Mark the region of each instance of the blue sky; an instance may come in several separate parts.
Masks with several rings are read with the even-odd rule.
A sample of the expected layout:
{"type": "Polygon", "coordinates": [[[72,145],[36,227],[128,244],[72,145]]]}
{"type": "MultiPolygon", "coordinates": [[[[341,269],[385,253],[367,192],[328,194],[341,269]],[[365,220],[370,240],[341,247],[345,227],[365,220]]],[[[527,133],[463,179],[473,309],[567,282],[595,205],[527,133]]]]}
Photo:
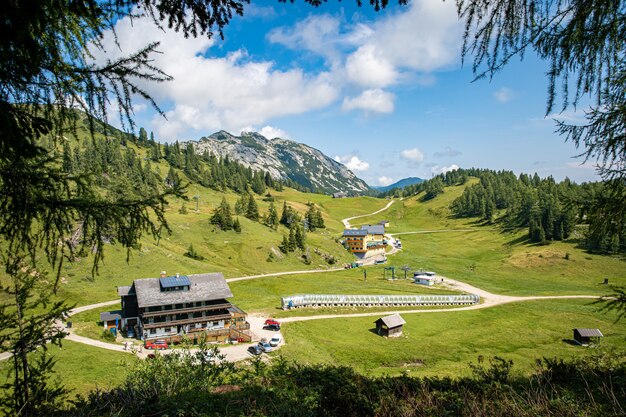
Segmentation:
{"type": "MultiPolygon", "coordinates": [[[[545,118],[547,82],[545,77],[546,65],[528,53],[523,61],[516,60],[493,78],[472,82],[471,62],[461,65],[460,51],[462,27],[455,15],[455,1],[417,0],[404,7],[395,5],[377,14],[368,6],[358,7],[350,1],[336,2],[331,0],[317,9],[307,5],[268,1],[247,6],[244,18],[236,17],[225,29],[225,39],[186,39],[172,31],[160,30],[147,20],[120,20],[116,27],[121,49],[115,46],[110,35],[104,39],[109,56],[129,53],[152,41],[162,42],[154,63],[175,78],[172,82],[144,86],[155,98],[167,115],[166,121],[139,100],[136,109],[137,124],[153,132],[159,141],[197,139],[222,129],[238,134],[243,130],[259,131],[269,137],[279,136],[307,144],[342,162],[371,185],[385,185],[409,176],[426,178],[454,167],[475,167],[510,170],[582,181],[597,180],[593,166],[573,157],[581,152],[557,135],[552,117],[545,118]]],[[[557,117],[580,122],[580,113],[569,110],[557,117]]]]}

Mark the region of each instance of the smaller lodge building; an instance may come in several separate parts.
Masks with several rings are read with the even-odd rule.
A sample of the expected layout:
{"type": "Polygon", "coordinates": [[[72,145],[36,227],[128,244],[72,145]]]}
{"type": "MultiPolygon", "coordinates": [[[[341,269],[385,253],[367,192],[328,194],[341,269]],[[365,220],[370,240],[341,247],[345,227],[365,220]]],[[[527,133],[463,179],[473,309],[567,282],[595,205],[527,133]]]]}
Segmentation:
{"type": "Polygon", "coordinates": [[[581,345],[585,346],[591,343],[599,343],[600,339],[604,336],[599,329],[575,328],[573,331],[573,336],[575,341],[581,345]]]}
{"type": "Polygon", "coordinates": [[[392,315],[380,318],[374,322],[376,326],[376,333],[381,336],[394,337],[398,337],[402,335],[403,324],[406,324],[405,320],[398,314],[394,314],[392,315]]]}
{"type": "Polygon", "coordinates": [[[122,308],[120,326],[121,330],[133,329],[142,340],[162,339],[172,342],[177,342],[186,337],[194,341],[201,335],[206,335],[208,341],[222,342],[228,340],[250,341],[249,329],[250,325],[246,320],[246,313],[228,301],[233,295],[222,273],[210,273],[185,276],[181,275],[169,276],[162,272],[160,278],[136,279],[131,286],[118,287],[118,293],[121,298],[122,308]]]}
{"type": "Polygon", "coordinates": [[[347,250],[356,255],[364,258],[377,255],[384,255],[386,245],[384,237],[385,229],[383,225],[377,224],[379,225],[364,225],[359,229],[345,229],[343,235],[345,243],[344,244],[347,250]]]}
{"type": "Polygon", "coordinates": [[[414,283],[422,285],[431,286],[435,284],[436,280],[435,276],[435,272],[426,271],[426,272],[420,271],[422,272],[417,272],[413,273],[414,283]]]}

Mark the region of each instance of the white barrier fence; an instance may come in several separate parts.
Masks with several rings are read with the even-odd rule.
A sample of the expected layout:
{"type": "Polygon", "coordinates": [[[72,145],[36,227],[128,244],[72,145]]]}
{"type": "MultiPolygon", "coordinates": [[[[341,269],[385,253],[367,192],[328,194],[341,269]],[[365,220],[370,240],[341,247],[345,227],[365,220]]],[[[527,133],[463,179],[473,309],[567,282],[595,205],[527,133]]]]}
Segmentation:
{"type": "Polygon", "coordinates": [[[469,305],[479,303],[480,299],[478,295],[471,294],[461,295],[334,295],[312,294],[305,294],[303,295],[294,295],[281,298],[281,305],[284,310],[294,308],[317,307],[369,307],[392,306],[435,306],[458,305],[469,305]]]}

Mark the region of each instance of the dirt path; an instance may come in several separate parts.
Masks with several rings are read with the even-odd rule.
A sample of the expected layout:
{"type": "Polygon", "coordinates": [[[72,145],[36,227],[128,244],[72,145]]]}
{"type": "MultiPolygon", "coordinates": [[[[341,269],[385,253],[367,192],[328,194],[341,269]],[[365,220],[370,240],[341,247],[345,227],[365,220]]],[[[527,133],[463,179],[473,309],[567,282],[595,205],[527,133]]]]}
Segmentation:
{"type": "Polygon", "coordinates": [[[393,233],[389,236],[395,236],[415,234],[424,234],[437,233],[460,232],[474,232],[486,230],[494,230],[487,228],[479,228],[481,229],[475,228],[477,229],[454,229],[432,230],[425,230],[417,231],[403,232],[393,233]]]}
{"type": "Polygon", "coordinates": [[[372,213],[361,215],[351,217],[341,220],[345,227],[346,228],[350,228],[350,220],[374,215],[386,210],[395,202],[395,200],[391,200],[385,207],[372,213]]]}
{"type": "Polygon", "coordinates": [[[260,278],[269,277],[281,276],[288,275],[307,274],[311,273],[334,272],[343,270],[345,268],[332,268],[328,269],[323,269],[307,270],[293,271],[270,273],[267,274],[253,275],[233,278],[225,279],[226,282],[233,282],[260,278]]]}

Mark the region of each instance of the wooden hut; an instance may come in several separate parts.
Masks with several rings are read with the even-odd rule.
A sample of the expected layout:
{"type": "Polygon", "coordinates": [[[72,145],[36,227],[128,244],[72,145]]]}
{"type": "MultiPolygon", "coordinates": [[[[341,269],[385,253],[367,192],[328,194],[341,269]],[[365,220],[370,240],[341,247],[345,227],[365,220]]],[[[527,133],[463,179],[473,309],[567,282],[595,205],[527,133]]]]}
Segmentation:
{"type": "Polygon", "coordinates": [[[575,328],[573,331],[573,337],[575,341],[581,345],[587,345],[591,343],[595,343],[599,342],[603,335],[599,329],[575,328]]]}
{"type": "Polygon", "coordinates": [[[402,317],[398,314],[394,314],[389,316],[383,317],[375,321],[376,327],[376,332],[381,336],[393,337],[397,337],[402,335],[402,326],[406,323],[402,317]]]}

